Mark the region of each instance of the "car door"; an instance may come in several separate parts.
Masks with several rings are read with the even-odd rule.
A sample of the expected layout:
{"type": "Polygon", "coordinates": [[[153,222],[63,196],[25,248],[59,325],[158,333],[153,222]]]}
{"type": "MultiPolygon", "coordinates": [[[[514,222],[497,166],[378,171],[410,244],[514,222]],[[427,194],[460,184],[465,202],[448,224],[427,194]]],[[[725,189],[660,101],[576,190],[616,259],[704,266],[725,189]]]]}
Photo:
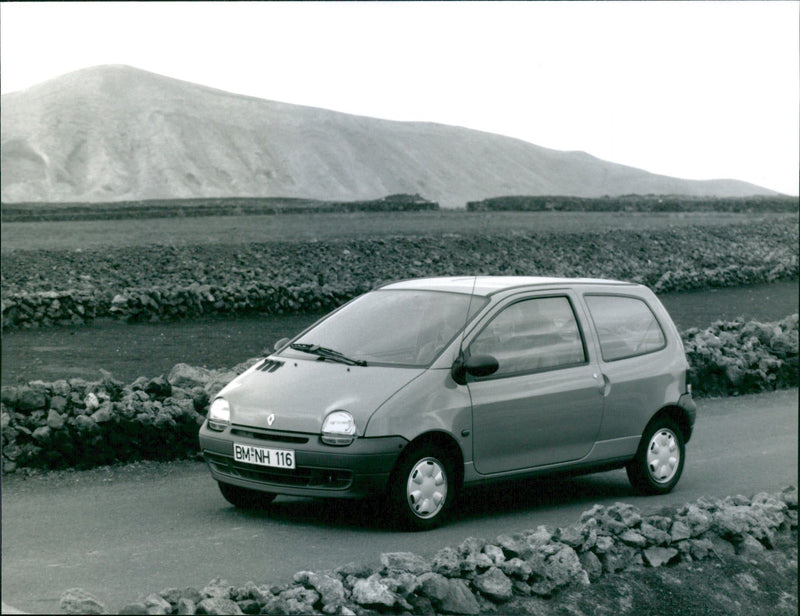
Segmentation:
{"type": "Polygon", "coordinates": [[[484,475],[560,463],[582,458],[591,450],[601,425],[603,410],[602,385],[597,366],[590,358],[585,335],[575,312],[576,301],[570,290],[559,293],[521,297],[505,302],[470,342],[466,352],[470,355],[492,355],[498,360],[499,370],[487,377],[470,377],[468,386],[472,402],[473,426],[473,452],[476,471],[484,475]]]}

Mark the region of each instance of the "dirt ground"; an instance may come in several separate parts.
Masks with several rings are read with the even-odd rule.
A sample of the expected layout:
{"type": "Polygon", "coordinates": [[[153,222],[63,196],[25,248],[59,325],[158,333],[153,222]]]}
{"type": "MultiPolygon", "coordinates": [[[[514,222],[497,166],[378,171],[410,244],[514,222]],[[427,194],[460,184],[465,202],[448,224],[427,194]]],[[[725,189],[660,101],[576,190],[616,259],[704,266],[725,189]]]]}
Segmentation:
{"type": "Polygon", "coordinates": [[[779,534],[774,549],[764,551],[759,557],[725,556],[660,568],[641,568],[611,575],[605,575],[588,587],[569,587],[548,600],[537,598],[516,598],[510,603],[498,608],[497,613],[542,616],[753,616],[796,616],[798,611],[798,536],[796,530],[779,534]]]}

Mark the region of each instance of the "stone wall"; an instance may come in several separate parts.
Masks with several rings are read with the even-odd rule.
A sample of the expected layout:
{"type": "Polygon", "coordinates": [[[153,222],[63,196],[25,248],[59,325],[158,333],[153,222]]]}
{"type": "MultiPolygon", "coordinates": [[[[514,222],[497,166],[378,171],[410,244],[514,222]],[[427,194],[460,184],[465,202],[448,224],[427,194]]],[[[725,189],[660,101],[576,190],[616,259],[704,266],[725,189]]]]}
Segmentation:
{"type": "MultiPolygon", "coordinates": [[[[608,507],[596,505],[582,514],[577,524],[561,528],[544,527],[488,540],[470,537],[458,545],[442,548],[431,559],[407,552],[380,554],[380,568],[351,563],[327,572],[302,571],[295,574],[291,583],[280,585],[248,582],[241,587],[217,578],[200,590],[171,588],[145,595],[122,608],[124,614],[316,614],[372,616],[383,614],[473,614],[518,612],[520,599],[527,602],[528,613],[536,613],[567,587],[585,588],[590,594],[592,584],[609,574],[711,559],[754,558],[774,547],[779,536],[797,531],[798,491],[793,485],[776,494],[761,493],[749,497],[703,498],[663,515],[646,515],[630,504],[618,503],[608,507]]],[[[105,613],[105,605],[90,593],[78,588],[66,591],[61,598],[61,610],[70,614],[105,613]]]]}

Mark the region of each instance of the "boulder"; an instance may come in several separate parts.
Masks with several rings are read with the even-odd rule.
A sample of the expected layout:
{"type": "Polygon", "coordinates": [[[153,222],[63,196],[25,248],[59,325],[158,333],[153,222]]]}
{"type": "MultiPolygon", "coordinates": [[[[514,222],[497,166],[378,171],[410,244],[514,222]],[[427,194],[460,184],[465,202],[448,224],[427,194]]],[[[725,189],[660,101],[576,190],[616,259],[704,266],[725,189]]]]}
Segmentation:
{"type": "Polygon", "coordinates": [[[434,555],[432,569],[435,572],[448,577],[459,577],[461,570],[461,558],[458,552],[455,548],[449,546],[441,549],[434,555]]]}
{"type": "Polygon", "coordinates": [[[391,553],[381,553],[380,560],[384,570],[389,572],[393,571],[404,572],[408,572],[417,575],[431,571],[431,564],[426,560],[420,556],[409,552],[395,552],[391,553]]]}
{"type": "Polygon", "coordinates": [[[167,615],[171,613],[172,609],[172,604],[159,594],[154,593],[146,596],[144,603],[147,609],[147,614],[160,615],[167,615]]]}
{"type": "Polygon", "coordinates": [[[22,386],[17,389],[16,409],[20,412],[25,413],[45,408],[47,404],[47,398],[45,390],[41,387],[22,386]]]}
{"type": "Polygon", "coordinates": [[[511,580],[497,567],[493,567],[484,573],[473,579],[473,586],[485,596],[497,603],[503,603],[509,601],[513,596],[511,580]]]}
{"type": "Polygon", "coordinates": [[[293,587],[281,592],[267,603],[262,612],[267,614],[296,615],[310,614],[315,612],[314,606],[320,598],[319,594],[313,590],[300,587],[293,587]]]}
{"type": "Polygon", "coordinates": [[[230,599],[222,597],[210,597],[202,600],[196,607],[196,614],[223,615],[239,615],[243,614],[237,603],[230,599]]]}
{"type": "Polygon", "coordinates": [[[463,580],[447,578],[437,573],[431,572],[420,575],[419,580],[421,585],[418,594],[429,599],[437,612],[448,614],[456,614],[475,615],[481,612],[480,605],[463,580]]]}
{"type": "Polygon", "coordinates": [[[382,580],[379,574],[374,574],[367,578],[358,580],[353,586],[351,597],[353,601],[363,606],[383,606],[390,608],[394,606],[397,601],[396,595],[389,590],[382,580]]]}
{"type": "Polygon", "coordinates": [[[104,604],[96,597],[87,591],[80,588],[73,588],[65,591],[61,596],[59,606],[62,612],[66,614],[104,614],[108,613],[104,604]]]}
{"type": "MultiPolygon", "coordinates": [[[[294,581],[310,586],[319,594],[326,613],[334,613],[345,601],[345,588],[341,581],[327,575],[323,575],[312,572],[300,572],[294,575],[294,581]]],[[[266,596],[263,601],[266,602],[266,596]]]]}
{"type": "Polygon", "coordinates": [[[50,411],[48,412],[47,423],[48,427],[54,430],[58,430],[63,428],[65,421],[64,417],[57,412],[51,407],[50,411]]]}
{"type": "Polygon", "coordinates": [[[171,386],[186,389],[191,389],[195,387],[204,387],[211,377],[210,371],[204,368],[194,367],[184,363],[179,363],[173,367],[166,379],[171,386]]]}
{"type": "Polygon", "coordinates": [[[656,568],[667,564],[679,554],[678,550],[673,548],[656,547],[652,547],[643,551],[644,561],[651,567],[656,568]]]}

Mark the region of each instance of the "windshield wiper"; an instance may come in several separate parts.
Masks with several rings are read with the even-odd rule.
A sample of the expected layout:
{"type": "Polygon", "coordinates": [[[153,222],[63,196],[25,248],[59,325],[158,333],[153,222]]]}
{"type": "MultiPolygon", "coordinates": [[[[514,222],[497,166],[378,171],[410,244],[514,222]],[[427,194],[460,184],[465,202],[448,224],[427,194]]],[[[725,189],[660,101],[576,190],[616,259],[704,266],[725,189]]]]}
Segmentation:
{"type": "Polygon", "coordinates": [[[363,360],[358,360],[350,358],[339,352],[325,347],[321,347],[317,345],[298,343],[292,343],[289,348],[296,350],[315,355],[322,359],[326,359],[342,363],[348,365],[367,366],[367,362],[363,360]]]}

